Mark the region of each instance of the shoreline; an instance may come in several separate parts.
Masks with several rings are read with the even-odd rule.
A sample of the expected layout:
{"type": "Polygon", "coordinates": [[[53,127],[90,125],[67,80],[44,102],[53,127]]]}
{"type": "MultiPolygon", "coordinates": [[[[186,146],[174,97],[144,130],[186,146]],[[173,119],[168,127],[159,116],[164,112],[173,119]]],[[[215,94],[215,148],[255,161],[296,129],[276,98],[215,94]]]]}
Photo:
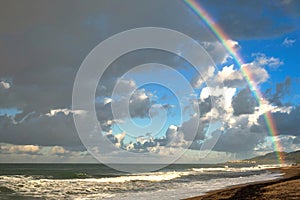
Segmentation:
{"type": "Polygon", "coordinates": [[[266,169],[272,172],[278,172],[283,173],[283,176],[276,179],[265,181],[260,181],[252,183],[248,183],[239,185],[230,186],[222,189],[210,191],[203,195],[184,199],[187,200],[204,200],[221,199],[225,200],[226,199],[300,199],[300,191],[296,188],[300,188],[300,165],[294,166],[287,167],[266,169]]]}

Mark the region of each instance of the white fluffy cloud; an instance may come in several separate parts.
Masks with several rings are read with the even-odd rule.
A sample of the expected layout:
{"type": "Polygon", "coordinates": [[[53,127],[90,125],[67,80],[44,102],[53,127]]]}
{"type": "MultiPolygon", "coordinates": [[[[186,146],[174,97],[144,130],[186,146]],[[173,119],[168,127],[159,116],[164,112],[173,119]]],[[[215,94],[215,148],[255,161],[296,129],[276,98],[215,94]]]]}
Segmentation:
{"type": "Polygon", "coordinates": [[[224,66],[222,70],[218,72],[217,77],[216,75],[215,80],[216,82],[224,84],[224,86],[231,87],[244,87],[246,83],[246,82],[242,74],[239,70],[236,69],[235,70],[233,65],[229,65],[231,66],[224,66]]]}
{"type": "MultiPolygon", "coordinates": [[[[207,50],[210,56],[211,56],[215,63],[225,63],[228,57],[230,56],[223,44],[218,41],[214,41],[216,42],[203,42],[201,43],[203,47],[207,50]]],[[[228,46],[231,48],[238,50],[240,47],[237,41],[230,40],[226,40],[225,42],[227,46],[228,46]]]]}
{"type": "Polygon", "coordinates": [[[175,147],[183,147],[187,145],[187,143],[184,138],[184,133],[179,130],[179,127],[175,126],[176,125],[171,125],[166,132],[166,142],[167,142],[166,146],[175,147]]]}
{"type": "Polygon", "coordinates": [[[263,68],[256,63],[257,62],[253,62],[251,63],[247,63],[242,65],[241,67],[245,72],[246,70],[247,76],[251,77],[250,82],[252,84],[257,85],[266,81],[267,79],[268,81],[269,76],[268,72],[263,68]]]}
{"type": "Polygon", "coordinates": [[[0,151],[1,153],[18,154],[23,154],[21,153],[28,154],[37,154],[42,149],[39,146],[35,145],[11,145],[3,144],[1,145],[0,146],[0,151]]]}
{"type": "Polygon", "coordinates": [[[293,45],[296,41],[296,39],[293,39],[285,38],[283,42],[282,41],[282,45],[286,47],[290,47],[293,46],[293,45]]]}
{"type": "MultiPolygon", "coordinates": [[[[247,76],[251,77],[250,80],[251,84],[253,84],[258,85],[267,81],[269,77],[269,74],[265,68],[267,66],[268,66],[274,69],[284,64],[279,58],[272,57],[268,57],[264,54],[260,53],[257,53],[252,55],[256,58],[251,62],[242,64],[241,68],[246,72],[247,76]]],[[[231,66],[226,66],[220,71],[218,73],[215,77],[214,81],[218,83],[222,83],[225,85],[223,86],[231,87],[235,87],[244,88],[247,84],[247,83],[242,72],[238,69],[234,69],[234,65],[229,65],[231,66]]]]}
{"type": "Polygon", "coordinates": [[[192,83],[193,87],[198,88],[199,88],[209,79],[213,77],[215,72],[215,68],[213,66],[209,66],[206,74],[200,74],[197,76],[193,78],[192,83]]]}
{"type": "Polygon", "coordinates": [[[5,89],[9,89],[11,87],[10,83],[6,82],[2,80],[1,82],[0,80],[0,88],[5,89]]]}
{"type": "Polygon", "coordinates": [[[296,138],[296,136],[290,135],[278,135],[280,136],[275,136],[271,137],[267,136],[263,142],[257,145],[257,147],[255,147],[255,151],[256,151],[262,154],[263,155],[267,153],[265,152],[269,152],[274,151],[274,142],[275,140],[277,144],[278,142],[282,148],[281,150],[287,152],[295,151],[299,150],[300,146],[299,142],[298,144],[294,142],[296,138]]]}
{"type": "Polygon", "coordinates": [[[229,39],[225,41],[226,45],[230,47],[231,48],[236,49],[234,50],[241,48],[238,42],[230,39],[229,39]]]}
{"type": "Polygon", "coordinates": [[[50,153],[50,154],[57,155],[63,155],[69,152],[70,151],[67,151],[64,147],[60,146],[53,146],[52,148],[51,146],[50,153]]]}
{"type": "Polygon", "coordinates": [[[274,69],[275,69],[284,64],[283,61],[282,62],[279,58],[271,57],[267,57],[265,54],[261,53],[256,53],[252,55],[255,56],[255,60],[254,62],[261,66],[268,66],[274,69]]]}
{"type": "Polygon", "coordinates": [[[216,97],[223,97],[224,102],[222,101],[219,102],[221,107],[222,106],[225,109],[229,109],[231,106],[232,97],[233,97],[236,91],[236,88],[230,88],[226,87],[222,88],[218,87],[213,88],[211,87],[206,87],[202,89],[200,95],[200,100],[203,101],[209,97],[209,96],[216,97]]]}
{"type": "Polygon", "coordinates": [[[81,115],[86,113],[86,111],[82,110],[73,110],[65,108],[63,109],[53,109],[49,111],[49,113],[44,114],[50,117],[53,116],[54,116],[60,113],[64,113],[66,115],[72,114],[76,114],[80,115],[81,113],[81,115]]]}

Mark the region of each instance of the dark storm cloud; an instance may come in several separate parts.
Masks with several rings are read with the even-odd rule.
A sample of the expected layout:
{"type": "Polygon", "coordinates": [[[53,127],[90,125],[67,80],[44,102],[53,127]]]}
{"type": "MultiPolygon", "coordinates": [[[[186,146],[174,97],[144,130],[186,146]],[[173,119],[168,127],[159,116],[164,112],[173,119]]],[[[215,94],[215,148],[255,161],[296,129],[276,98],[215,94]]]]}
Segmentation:
{"type": "MultiPolygon", "coordinates": [[[[86,3],[79,1],[50,1],[28,1],[24,2],[14,1],[4,1],[1,8],[0,45],[0,78],[10,76],[13,81],[13,91],[8,95],[0,100],[3,107],[18,107],[26,113],[36,111],[44,113],[50,109],[70,106],[72,86],[77,69],[84,58],[93,47],[103,40],[111,35],[130,28],[145,26],[160,26],[177,29],[184,32],[188,29],[190,35],[196,38],[208,39],[209,35],[205,31],[193,30],[191,24],[197,24],[198,18],[191,13],[189,9],[180,2],[171,4],[167,1],[127,1],[121,2],[101,1],[90,1],[86,3]]],[[[119,74],[119,70],[111,70],[110,76],[115,73],[119,74]]],[[[247,2],[235,4],[246,7],[247,2]]],[[[236,17],[242,20],[243,17],[236,17]]]]}
{"type": "Polygon", "coordinates": [[[57,112],[54,116],[46,116],[48,115],[41,116],[33,114],[26,117],[27,118],[17,123],[10,118],[6,116],[0,116],[0,142],[21,145],[26,145],[31,144],[45,146],[57,146],[81,147],[82,145],[80,140],[76,132],[73,120],[72,114],[67,115],[61,112],[57,112]]]}
{"type": "MultiPolygon", "coordinates": [[[[15,120],[19,121],[31,112],[36,112],[35,116],[15,124],[12,119],[5,117],[0,117],[1,131],[0,141],[15,144],[31,144],[48,145],[75,146],[80,144],[74,126],[72,116],[61,114],[49,117],[44,114],[53,109],[67,108],[71,106],[72,89],[75,76],[78,69],[85,56],[100,42],[112,35],[132,28],[148,26],[158,26],[167,27],[183,31],[188,29],[189,23],[182,23],[189,18],[189,13],[182,7],[180,2],[176,2],[170,5],[169,1],[91,1],[87,2],[77,1],[21,1],[2,1],[0,11],[0,82],[0,108],[17,108],[24,112],[17,115],[15,120]],[[11,80],[8,88],[6,77],[11,80]]],[[[106,121],[112,117],[108,105],[100,107],[97,114],[105,130],[109,131],[111,124],[106,121]]],[[[128,67],[121,68],[125,71],[120,70],[119,65],[106,74],[106,79],[115,78],[133,66],[131,57],[127,63],[128,67]]],[[[139,115],[140,109],[132,107],[132,111],[139,115]]],[[[188,20],[192,23],[199,19],[188,20]]]]}
{"type": "Polygon", "coordinates": [[[286,135],[292,135],[299,136],[300,134],[299,121],[300,123],[300,106],[297,106],[293,108],[290,113],[283,113],[277,112],[272,114],[279,134],[286,135]]]}
{"type": "Polygon", "coordinates": [[[264,139],[266,135],[261,132],[255,132],[248,128],[229,128],[231,129],[227,129],[225,133],[221,134],[216,144],[213,148],[214,151],[229,152],[235,153],[242,152],[253,151],[255,146],[264,141],[264,139]]]}
{"type": "Polygon", "coordinates": [[[112,35],[125,30],[138,27],[151,26],[162,26],[177,29],[186,30],[189,25],[189,23],[182,23],[188,19],[190,23],[194,23],[199,19],[190,19],[189,14],[179,1],[172,4],[168,1],[134,1],[130,0],[124,1],[91,1],[87,2],[77,1],[30,1],[22,2],[14,1],[3,1],[0,14],[1,24],[0,28],[1,34],[0,40],[2,45],[0,49],[2,73],[10,74],[22,70],[32,69],[36,67],[59,66],[71,65],[77,67],[90,50],[101,41],[112,35]]]}
{"type": "Polygon", "coordinates": [[[270,102],[276,104],[274,105],[282,106],[282,98],[289,94],[289,90],[292,82],[292,79],[290,77],[286,77],[284,81],[276,84],[276,87],[274,92],[272,94],[272,90],[271,88],[267,90],[266,90],[265,94],[268,99],[270,102]]]}
{"type": "Polygon", "coordinates": [[[204,140],[205,138],[206,131],[205,130],[209,124],[209,121],[207,120],[202,120],[197,117],[198,116],[193,116],[188,120],[184,122],[180,128],[180,130],[184,135],[184,139],[187,141],[200,140],[204,140]],[[197,129],[194,128],[197,127],[197,129]]]}
{"type": "MultiPolygon", "coordinates": [[[[295,142],[297,142],[297,137],[299,137],[300,135],[299,123],[300,121],[300,107],[298,106],[294,106],[290,111],[290,112],[279,112],[272,113],[272,115],[277,131],[279,135],[285,135],[296,136],[295,142]]],[[[259,131],[268,130],[267,125],[266,127],[265,119],[263,115],[261,115],[258,120],[258,124],[259,125],[255,126],[255,130],[259,131]]]]}
{"type": "Polygon", "coordinates": [[[248,114],[252,114],[254,112],[255,108],[257,105],[256,99],[254,97],[250,89],[248,88],[241,90],[237,95],[233,97],[232,102],[232,106],[234,110],[234,115],[248,114]]]}
{"type": "Polygon", "coordinates": [[[1,107],[15,107],[24,111],[17,118],[18,120],[30,112],[34,111],[40,113],[45,113],[54,108],[64,108],[70,106],[70,101],[72,93],[72,82],[75,72],[72,68],[68,67],[63,67],[59,68],[37,68],[36,70],[23,72],[22,79],[15,78],[11,87],[8,91],[5,91],[5,94],[0,96],[0,103],[1,107]]]}
{"type": "MultiPolygon", "coordinates": [[[[175,2],[171,4],[167,1],[124,1],[120,2],[104,1],[89,1],[88,3],[80,1],[28,1],[24,2],[14,1],[2,1],[0,16],[1,23],[0,30],[0,79],[4,77],[10,77],[13,83],[11,91],[0,98],[1,107],[16,107],[24,111],[18,118],[22,118],[26,114],[33,111],[44,113],[54,108],[70,107],[73,82],[77,71],[84,58],[97,44],[113,34],[133,28],[148,26],[159,26],[175,29],[184,32],[191,27],[189,23],[195,23],[199,20],[195,18],[190,19],[190,13],[183,7],[181,2],[175,2]]],[[[105,74],[106,80],[120,75],[137,64],[141,64],[148,60],[154,62],[153,57],[160,56],[159,60],[163,60],[167,57],[160,52],[156,53],[151,52],[149,57],[146,52],[144,56],[139,55],[122,60],[122,67],[117,64],[105,74]]],[[[189,33],[196,38],[201,33],[201,37],[210,38],[208,32],[202,31],[193,31],[189,33]]],[[[173,56],[170,62],[174,63],[173,56]]]]}
{"type": "Polygon", "coordinates": [[[214,97],[209,97],[207,98],[206,98],[202,101],[199,102],[199,109],[201,116],[205,115],[206,114],[210,111],[211,111],[212,107],[212,102],[213,101],[210,99],[214,97]]]}

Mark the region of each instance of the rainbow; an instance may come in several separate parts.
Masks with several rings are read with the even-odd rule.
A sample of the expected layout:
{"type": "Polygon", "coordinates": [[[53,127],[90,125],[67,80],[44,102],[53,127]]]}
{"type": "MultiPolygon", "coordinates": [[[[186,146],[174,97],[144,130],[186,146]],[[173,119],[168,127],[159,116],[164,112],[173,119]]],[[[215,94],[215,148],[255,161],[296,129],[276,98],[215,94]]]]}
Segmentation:
{"type": "MultiPolygon", "coordinates": [[[[253,80],[252,74],[250,70],[243,66],[244,63],[242,58],[233,46],[230,46],[228,42],[230,39],[226,33],[222,30],[220,26],[216,23],[214,21],[207,11],[195,0],[182,0],[197,16],[201,18],[201,19],[210,30],[218,39],[240,67],[240,71],[241,71],[248,84],[254,95],[259,105],[263,104],[265,100],[264,100],[263,96],[258,88],[256,84],[253,80]]],[[[279,163],[282,164],[284,163],[284,158],[282,152],[282,147],[279,140],[276,139],[276,136],[278,136],[276,125],[270,112],[264,112],[264,119],[268,128],[269,133],[272,139],[274,149],[279,163]]]]}

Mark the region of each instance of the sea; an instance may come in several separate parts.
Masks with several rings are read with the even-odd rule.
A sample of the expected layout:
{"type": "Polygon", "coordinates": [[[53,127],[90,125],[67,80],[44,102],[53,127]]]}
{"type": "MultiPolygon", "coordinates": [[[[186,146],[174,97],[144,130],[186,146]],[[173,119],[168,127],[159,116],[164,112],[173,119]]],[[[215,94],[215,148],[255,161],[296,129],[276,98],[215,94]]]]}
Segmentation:
{"type": "Polygon", "coordinates": [[[162,200],[181,199],[205,194],[206,192],[234,185],[274,179],[279,178],[282,174],[265,170],[268,168],[278,167],[278,165],[241,165],[207,164],[173,164],[159,170],[152,172],[131,174],[118,171],[101,164],[0,164],[0,199],[50,199],[73,199],[77,200],[90,199],[106,199],[110,200],[123,199],[141,199],[162,200]]]}

